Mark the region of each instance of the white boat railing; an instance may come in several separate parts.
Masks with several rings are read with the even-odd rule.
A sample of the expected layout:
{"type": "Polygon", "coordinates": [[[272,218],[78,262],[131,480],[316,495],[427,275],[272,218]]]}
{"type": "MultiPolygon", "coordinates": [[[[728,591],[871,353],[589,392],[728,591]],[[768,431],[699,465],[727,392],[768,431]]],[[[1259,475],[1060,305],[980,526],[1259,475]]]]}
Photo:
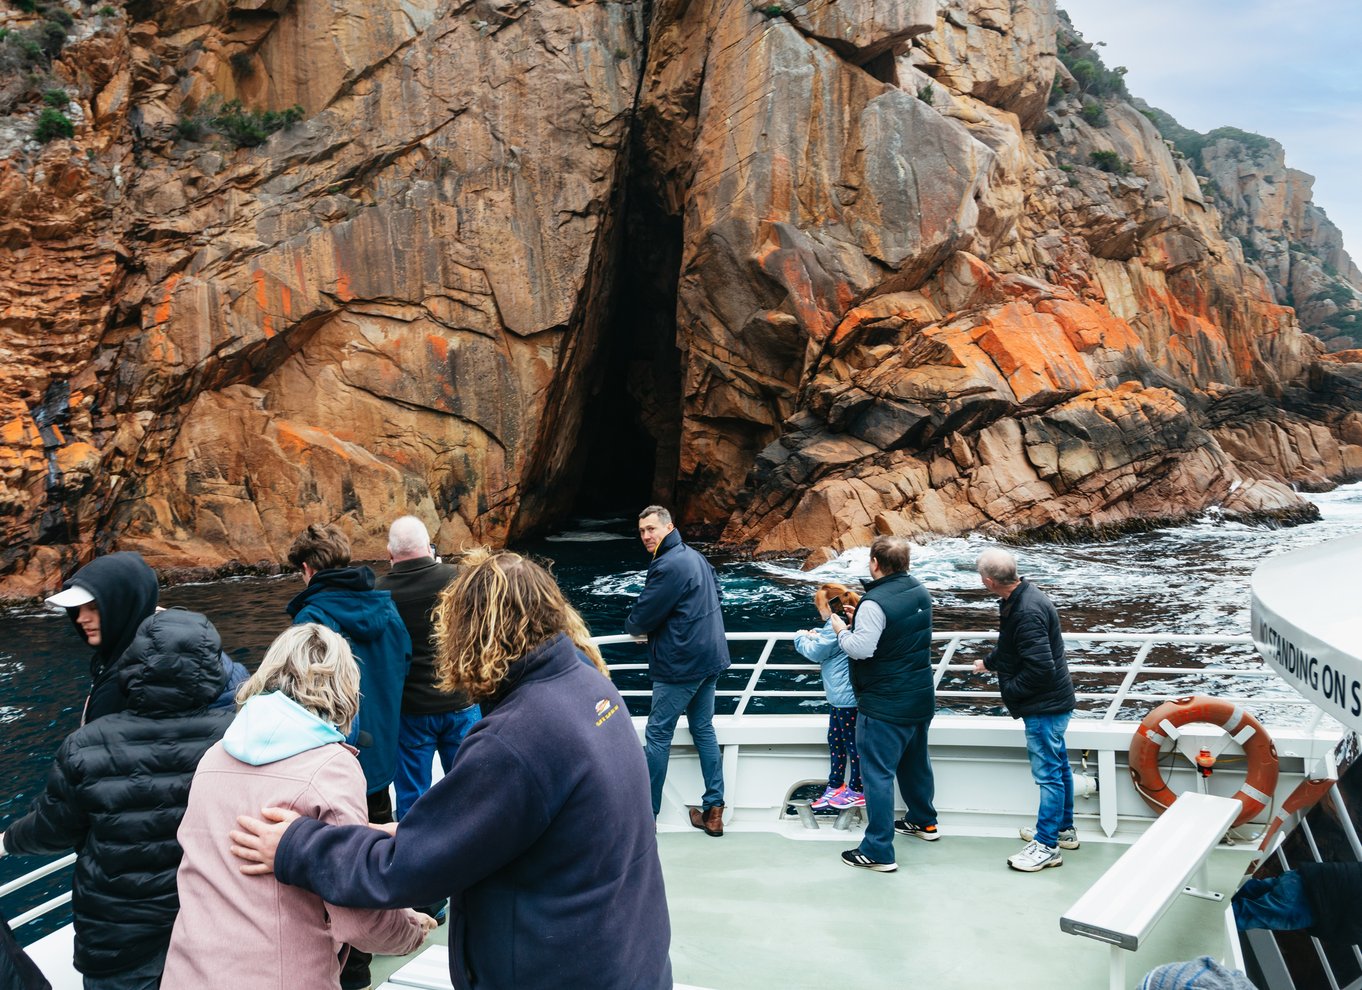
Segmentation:
{"type": "MultiPolygon", "coordinates": [[[[1219,698],[1264,709],[1281,708],[1313,711],[1308,728],[1313,729],[1324,713],[1283,684],[1281,696],[1233,694],[1206,684],[1183,687],[1174,690],[1136,691],[1137,680],[1155,677],[1214,679],[1239,678],[1280,682],[1280,678],[1255,652],[1251,636],[1156,633],[1066,633],[1064,637],[1080,705],[1088,718],[1099,712],[1103,722],[1116,721],[1127,703],[1147,704],[1151,708],[1168,699],[1211,689],[1219,698]],[[1216,663],[1187,666],[1152,665],[1147,661],[1155,648],[1164,646],[1236,648],[1243,653],[1242,666],[1216,663]],[[1135,656],[1103,664],[1076,659],[1072,647],[1115,648],[1135,656]],[[1101,675],[1120,679],[1111,690],[1097,691],[1087,689],[1101,675]]],[[[725,637],[732,643],[763,643],[757,660],[733,662],[730,671],[748,673],[744,687],[718,687],[715,696],[739,699],[731,717],[769,717],[748,710],[753,698],[822,699],[825,695],[821,688],[762,687],[764,676],[773,672],[817,673],[818,666],[795,655],[791,662],[771,660],[778,644],[795,640],[794,632],[732,632],[725,637]]],[[[972,663],[952,663],[963,646],[996,642],[996,631],[934,632],[933,645],[944,644],[940,658],[933,663],[937,699],[1000,707],[1001,697],[990,674],[974,675],[972,663]],[[941,686],[948,674],[978,679],[979,686],[941,686]]],[[[624,635],[606,635],[592,638],[598,646],[643,645],[646,639],[624,635]]],[[[611,672],[647,671],[647,662],[610,662],[611,672]]],[[[622,688],[623,697],[648,697],[651,692],[646,688],[622,688]]]]}
{"type": "MultiPolygon", "coordinates": [[[[1066,645],[1134,650],[1134,657],[1109,663],[1071,662],[1069,667],[1081,689],[1076,693],[1080,703],[1100,703],[1087,709],[1085,716],[1091,719],[1098,711],[1103,722],[1117,721],[1123,706],[1131,702],[1154,704],[1197,690],[1194,686],[1174,692],[1138,692],[1133,689],[1140,678],[1155,676],[1175,677],[1277,679],[1278,675],[1259,658],[1249,636],[1201,635],[1157,633],[1066,633],[1066,645]],[[1159,646],[1241,648],[1246,666],[1212,664],[1186,667],[1150,666],[1147,661],[1153,650],[1159,646]],[[1082,689],[1091,675],[1118,677],[1120,682],[1109,692],[1082,689]]],[[[730,632],[726,638],[733,643],[762,643],[756,662],[735,662],[730,670],[748,673],[743,687],[720,687],[715,696],[739,699],[730,719],[741,720],[777,717],[769,713],[748,710],[754,698],[824,699],[822,686],[806,689],[762,687],[763,677],[776,671],[817,675],[820,667],[795,655],[792,662],[771,661],[779,643],[793,642],[795,632],[730,632]]],[[[933,644],[944,644],[940,658],[934,662],[934,680],[938,699],[965,702],[999,708],[1002,695],[993,687],[940,687],[949,674],[977,677],[980,685],[993,685],[991,675],[974,675],[972,663],[952,663],[962,648],[997,641],[995,631],[934,632],[933,644]]],[[[1238,696],[1216,690],[1217,696],[1260,708],[1316,708],[1306,731],[1313,731],[1323,713],[1284,685],[1282,697],[1238,696]]],[[[71,865],[76,857],[72,853],[0,886],[0,899],[71,865]]],[[[28,924],[70,901],[71,893],[67,891],[14,917],[9,923],[15,928],[28,924]]],[[[647,641],[624,634],[592,637],[597,646],[642,645],[647,641]]],[[[647,671],[647,662],[611,662],[611,672],[647,671]]],[[[624,688],[620,693],[626,697],[647,697],[652,692],[645,688],[624,688]]]]}
{"type": "MultiPolygon", "coordinates": [[[[61,857],[0,886],[0,899],[71,865],[76,861],[76,854],[72,853],[61,857]]],[[[34,921],[56,908],[68,903],[71,899],[71,892],[67,890],[61,894],[46,901],[8,920],[10,927],[15,929],[34,921]]]]}

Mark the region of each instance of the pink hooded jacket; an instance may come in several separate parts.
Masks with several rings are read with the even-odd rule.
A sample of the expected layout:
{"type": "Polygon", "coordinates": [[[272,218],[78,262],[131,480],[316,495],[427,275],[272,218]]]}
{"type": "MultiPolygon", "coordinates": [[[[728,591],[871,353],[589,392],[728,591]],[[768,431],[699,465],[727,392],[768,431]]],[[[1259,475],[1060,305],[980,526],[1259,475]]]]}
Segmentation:
{"type": "Polygon", "coordinates": [[[315,893],[281,884],[272,876],[245,876],[231,852],[228,834],[240,814],[258,815],[263,807],[280,806],[330,824],[367,824],[364,777],[354,752],[343,744],[341,734],[283,695],[275,693],[250,698],[222,740],[206,752],[193,779],[187,811],[177,834],[184,853],[177,877],[180,905],[161,982],[164,988],[283,990],[337,990],[341,965],[338,954],[344,943],[369,952],[406,955],[421,945],[425,934],[415,911],[342,908],[326,903],[315,893]]]}

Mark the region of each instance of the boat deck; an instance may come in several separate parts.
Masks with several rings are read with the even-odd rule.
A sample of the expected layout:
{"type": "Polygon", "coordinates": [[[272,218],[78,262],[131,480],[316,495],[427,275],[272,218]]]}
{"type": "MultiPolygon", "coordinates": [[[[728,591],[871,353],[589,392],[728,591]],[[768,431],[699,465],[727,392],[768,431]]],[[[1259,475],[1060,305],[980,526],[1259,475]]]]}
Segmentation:
{"type": "MultiPolygon", "coordinates": [[[[899,870],[891,875],[854,870],[842,864],[838,854],[859,841],[859,831],[838,832],[826,827],[814,832],[731,831],[718,841],[693,830],[659,833],[673,932],[671,956],[676,984],[701,988],[809,987],[874,988],[897,985],[966,989],[990,986],[1106,988],[1110,953],[1105,944],[1060,932],[1059,918],[1128,847],[1125,843],[1083,838],[1082,849],[1064,852],[1064,866],[1028,875],[1007,869],[1005,859],[1021,847],[1020,839],[953,835],[943,826],[943,838],[934,844],[900,836],[896,841],[899,870]]],[[[1177,898],[1144,947],[1127,960],[1128,984],[1133,987],[1147,970],[1168,961],[1222,954],[1225,904],[1185,896],[1177,898]]],[[[1242,851],[1218,849],[1209,863],[1211,889],[1232,892],[1247,862],[1242,851]]],[[[375,986],[410,960],[375,959],[375,986]]],[[[415,986],[429,986],[430,959],[415,986]]]]}

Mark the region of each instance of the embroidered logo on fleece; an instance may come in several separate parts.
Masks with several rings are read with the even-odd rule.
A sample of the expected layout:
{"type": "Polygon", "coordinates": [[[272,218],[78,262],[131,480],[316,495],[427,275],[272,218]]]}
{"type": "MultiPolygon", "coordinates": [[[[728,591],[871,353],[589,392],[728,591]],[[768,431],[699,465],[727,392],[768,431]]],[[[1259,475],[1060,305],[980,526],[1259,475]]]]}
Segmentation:
{"type": "Polygon", "coordinates": [[[597,718],[594,724],[598,727],[615,714],[619,708],[618,704],[613,704],[609,699],[600,699],[595,706],[595,711],[597,718]]]}

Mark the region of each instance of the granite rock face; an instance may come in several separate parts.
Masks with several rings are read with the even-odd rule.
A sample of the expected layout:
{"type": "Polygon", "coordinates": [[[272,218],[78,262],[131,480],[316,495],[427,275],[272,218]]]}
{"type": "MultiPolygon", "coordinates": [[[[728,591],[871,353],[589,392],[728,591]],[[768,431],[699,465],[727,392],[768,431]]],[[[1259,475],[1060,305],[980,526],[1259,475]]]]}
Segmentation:
{"type": "Polygon", "coordinates": [[[1052,3],[911,0],[759,5],[743,0],[340,3],[336,0],[134,0],[110,16],[84,10],[49,72],[69,93],[73,140],[31,141],[38,106],[20,103],[0,124],[0,530],[0,594],[38,594],[95,551],[139,549],[159,568],[276,564],[306,522],[338,521],[363,557],[381,557],[388,521],[409,510],[426,519],[441,546],[510,540],[567,516],[586,471],[640,454],[616,436],[627,418],[650,447],[652,488],[617,495],[674,501],[683,521],[768,552],[810,552],[815,561],[881,533],[1044,532],[1182,518],[1214,506],[1247,518],[1300,519],[1310,508],[1289,486],[1320,487],[1362,471],[1362,365],[1348,351],[1327,355],[1290,308],[1320,296],[1301,250],[1279,265],[1246,258],[1242,244],[1267,230],[1317,251],[1317,269],[1362,282],[1296,173],[1246,174],[1232,147],[1210,154],[1222,189],[1233,167],[1250,225],[1240,232],[1144,115],[1114,99],[1096,123],[1054,53],[1062,23],[1052,3]],[[262,113],[293,107],[300,120],[269,135],[262,113]]]}
{"type": "Polygon", "coordinates": [[[508,539],[552,510],[555,489],[571,487],[572,453],[619,243],[613,232],[643,31],[635,7],[617,4],[344,4],[328,0],[270,2],[131,4],[92,41],[65,49],[52,72],[70,81],[89,117],[74,137],[0,161],[0,200],[8,217],[0,263],[7,361],[0,393],[10,412],[0,457],[8,591],[27,594],[51,585],[60,569],[109,546],[141,550],[155,566],[215,566],[276,560],[309,520],[337,520],[351,532],[359,557],[382,556],[387,520],[407,510],[425,517],[442,545],[508,539]],[[259,110],[301,106],[304,121],[252,147],[197,131],[235,101],[259,110]]]}

